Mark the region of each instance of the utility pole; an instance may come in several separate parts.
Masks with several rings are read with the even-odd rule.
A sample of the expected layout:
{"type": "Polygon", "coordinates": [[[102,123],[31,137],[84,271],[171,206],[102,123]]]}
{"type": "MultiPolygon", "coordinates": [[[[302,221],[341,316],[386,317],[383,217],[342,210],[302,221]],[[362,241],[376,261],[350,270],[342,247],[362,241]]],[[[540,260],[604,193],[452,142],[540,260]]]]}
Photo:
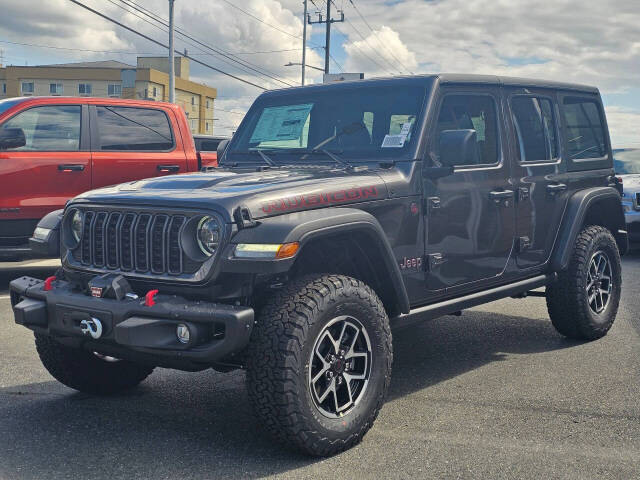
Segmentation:
{"type": "Polygon", "coordinates": [[[325,73],[328,74],[329,72],[330,60],[330,46],[331,24],[336,23],[344,22],[344,12],[340,10],[341,18],[337,20],[331,18],[331,6],[332,0],[327,0],[326,18],[324,20],[321,13],[318,13],[318,20],[313,22],[309,19],[309,24],[318,24],[325,23],[326,25],[325,55],[325,73]]]}
{"type": "Polygon", "coordinates": [[[174,0],[169,0],[169,103],[175,103],[175,62],[174,39],[174,0]]]}
{"type": "Polygon", "coordinates": [[[305,86],[305,75],[306,53],[307,26],[307,15],[308,0],[304,0],[303,3],[304,7],[303,20],[303,37],[302,56],[301,79],[301,85],[305,86]]]}

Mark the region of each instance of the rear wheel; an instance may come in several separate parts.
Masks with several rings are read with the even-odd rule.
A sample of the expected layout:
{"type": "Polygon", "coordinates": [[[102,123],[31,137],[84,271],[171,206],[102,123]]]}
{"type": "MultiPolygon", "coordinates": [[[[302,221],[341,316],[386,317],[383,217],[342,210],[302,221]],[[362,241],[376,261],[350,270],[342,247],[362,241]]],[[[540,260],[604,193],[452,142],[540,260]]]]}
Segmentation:
{"type": "Polygon", "coordinates": [[[99,395],[113,394],[136,386],[152,373],[153,367],[122,360],[118,360],[88,351],[65,346],[55,341],[52,337],[36,334],[35,338],[36,348],[42,363],[49,373],[58,381],[69,387],[82,392],[99,395]]]}
{"type": "Polygon", "coordinates": [[[570,338],[592,340],[602,337],[609,331],[616,317],[621,294],[621,266],[619,252],[614,238],[608,230],[600,226],[591,226],[586,228],[578,235],[568,269],[559,273],[558,281],[547,289],[547,306],[554,327],[562,334],[570,338]]]}
{"type": "Polygon", "coordinates": [[[358,280],[340,275],[311,275],[295,280],[278,292],[264,307],[252,335],[247,378],[249,394],[256,413],[274,436],[312,455],[331,455],[356,445],[371,427],[382,405],[390,379],[392,358],[391,339],[388,318],[381,302],[373,290],[358,280]]]}

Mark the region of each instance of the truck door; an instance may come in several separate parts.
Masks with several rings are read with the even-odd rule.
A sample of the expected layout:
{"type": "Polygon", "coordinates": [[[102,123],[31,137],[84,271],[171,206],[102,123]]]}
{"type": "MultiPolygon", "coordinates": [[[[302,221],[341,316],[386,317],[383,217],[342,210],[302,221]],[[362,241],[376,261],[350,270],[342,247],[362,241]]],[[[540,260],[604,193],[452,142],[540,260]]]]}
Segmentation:
{"type": "Polygon", "coordinates": [[[163,175],[182,173],[187,172],[187,165],[184,146],[172,112],[167,112],[158,108],[131,106],[92,105],[92,152],[93,174],[92,183],[94,188],[163,175]]]}
{"type": "Polygon", "coordinates": [[[427,289],[433,291],[455,288],[461,290],[472,288],[475,282],[487,279],[499,279],[510,257],[515,229],[514,208],[514,190],[511,184],[509,165],[504,161],[500,89],[495,86],[468,88],[444,88],[437,103],[437,115],[429,133],[428,156],[425,167],[442,166],[444,140],[453,130],[472,135],[474,151],[472,157],[453,159],[454,174],[437,178],[424,175],[426,237],[427,289]],[[469,158],[475,158],[470,164],[469,158]]]}
{"type": "Polygon", "coordinates": [[[17,242],[23,242],[31,236],[38,221],[49,212],[64,207],[67,200],[91,188],[91,171],[88,132],[88,112],[86,107],[78,104],[63,105],[41,105],[31,106],[17,113],[5,121],[0,127],[4,129],[21,129],[27,142],[24,146],[0,151],[0,218],[2,226],[0,236],[4,238],[3,243],[10,244],[10,236],[17,242]]]}
{"type": "Polygon", "coordinates": [[[568,185],[565,166],[561,160],[556,97],[554,91],[514,88],[508,94],[509,129],[513,139],[510,154],[514,171],[514,180],[517,194],[516,221],[516,237],[517,263],[520,268],[534,267],[543,264],[549,259],[567,201],[568,185]]]}

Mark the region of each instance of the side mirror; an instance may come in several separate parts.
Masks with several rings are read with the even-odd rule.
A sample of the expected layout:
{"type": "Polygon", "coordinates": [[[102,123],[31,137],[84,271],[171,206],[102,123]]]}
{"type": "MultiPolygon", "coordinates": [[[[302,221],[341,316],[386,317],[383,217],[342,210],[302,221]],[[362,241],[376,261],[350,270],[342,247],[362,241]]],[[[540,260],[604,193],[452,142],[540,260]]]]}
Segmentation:
{"type": "Polygon", "coordinates": [[[26,145],[26,140],[24,132],[21,128],[0,128],[0,149],[4,150],[9,149],[22,147],[26,145]]]}
{"type": "Polygon", "coordinates": [[[224,153],[229,142],[229,141],[230,140],[227,139],[220,141],[217,147],[217,157],[219,161],[222,157],[224,153]]]}
{"type": "Polygon", "coordinates": [[[439,138],[440,152],[440,161],[443,166],[450,167],[464,165],[476,165],[480,163],[480,159],[477,144],[477,135],[475,130],[469,129],[461,129],[457,130],[446,130],[442,131],[439,138]]]}

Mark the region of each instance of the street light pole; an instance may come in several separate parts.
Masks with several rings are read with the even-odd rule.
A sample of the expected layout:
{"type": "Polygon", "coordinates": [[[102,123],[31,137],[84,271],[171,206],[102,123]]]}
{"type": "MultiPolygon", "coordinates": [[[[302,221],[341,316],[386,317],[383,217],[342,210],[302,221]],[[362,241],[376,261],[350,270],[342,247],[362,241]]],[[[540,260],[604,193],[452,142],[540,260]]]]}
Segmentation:
{"type": "Polygon", "coordinates": [[[306,49],[307,27],[307,8],[308,0],[303,1],[304,6],[303,21],[303,33],[302,56],[301,80],[301,85],[305,86],[305,75],[306,53],[306,49]]]}
{"type": "Polygon", "coordinates": [[[174,0],[169,0],[169,103],[175,103],[175,63],[174,40],[174,0]]]}

